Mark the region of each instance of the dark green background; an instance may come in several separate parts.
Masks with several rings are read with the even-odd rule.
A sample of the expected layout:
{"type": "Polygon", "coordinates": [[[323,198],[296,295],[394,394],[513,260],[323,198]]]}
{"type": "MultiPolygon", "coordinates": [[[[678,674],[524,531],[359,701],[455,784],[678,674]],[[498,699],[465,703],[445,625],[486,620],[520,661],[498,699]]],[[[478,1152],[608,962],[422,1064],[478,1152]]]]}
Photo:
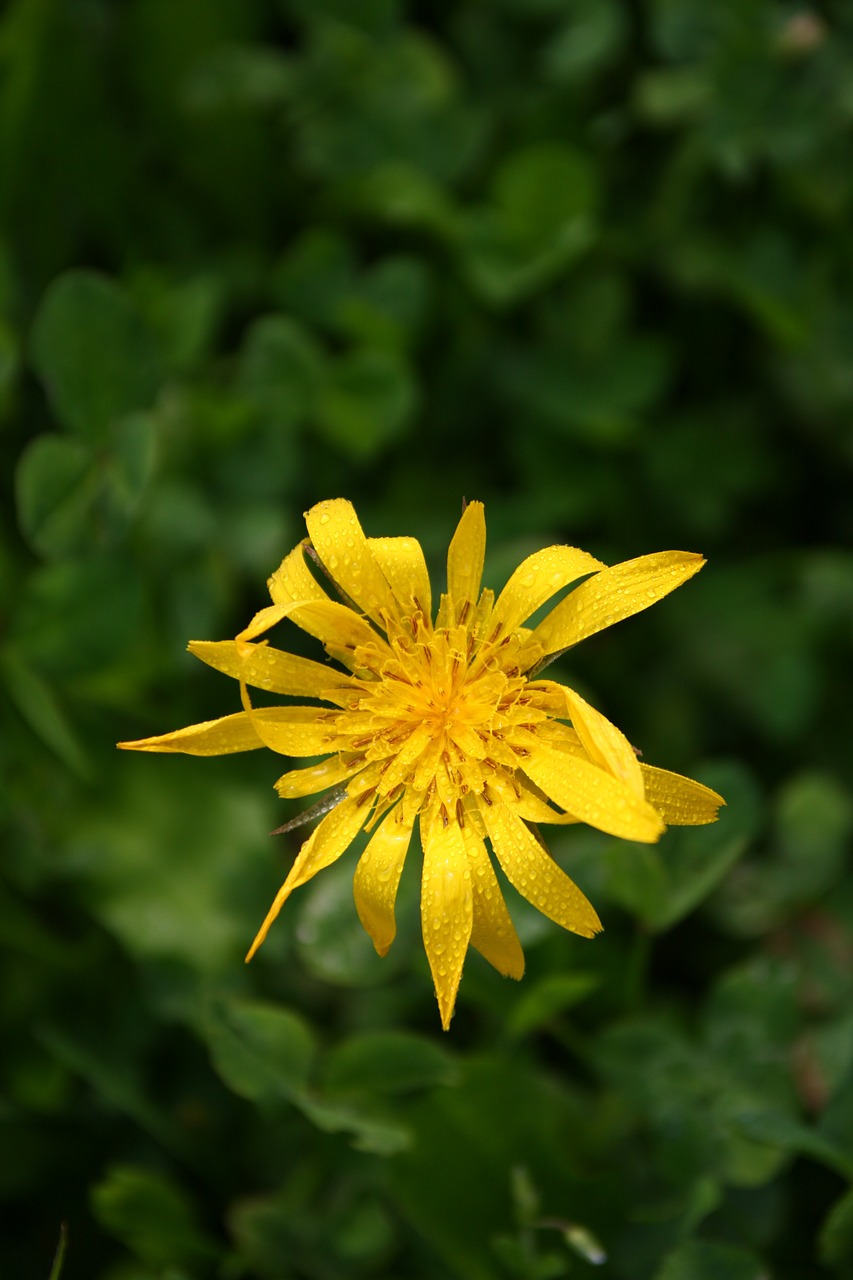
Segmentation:
{"type": "Polygon", "coordinates": [[[0,428],[2,432],[2,768],[0,1155],[0,1274],[48,1279],[62,1221],[70,1233],[62,1280],[436,1280],[537,1280],[594,1273],[623,1280],[807,1280],[853,1273],[853,888],[849,877],[853,410],[853,12],[846,0],[808,6],[758,0],[10,0],[0,18],[0,428]],[[265,836],[294,812],[270,788],[282,765],[264,752],[212,761],[116,754],[113,743],[238,710],[236,687],[186,655],[187,639],[231,637],[266,600],[265,578],[302,535],[301,512],[321,497],[351,497],[369,534],[420,536],[437,576],[464,497],[484,499],[490,536],[486,580],[497,588],[525,553],[564,540],[611,562],[670,547],[705,552],[708,567],[670,600],[584,645],[559,671],[626,731],[649,761],[704,778],[730,802],[717,827],[672,832],[651,849],[579,829],[556,831],[550,846],[595,902],[607,928],[593,943],[569,936],[510,899],[529,960],[523,984],[504,982],[472,953],[450,1035],[442,1035],[418,932],[416,852],[401,891],[399,937],[385,962],[376,958],[351,906],[352,857],[298,893],[249,970],[241,959],[297,844],[265,836]]]}

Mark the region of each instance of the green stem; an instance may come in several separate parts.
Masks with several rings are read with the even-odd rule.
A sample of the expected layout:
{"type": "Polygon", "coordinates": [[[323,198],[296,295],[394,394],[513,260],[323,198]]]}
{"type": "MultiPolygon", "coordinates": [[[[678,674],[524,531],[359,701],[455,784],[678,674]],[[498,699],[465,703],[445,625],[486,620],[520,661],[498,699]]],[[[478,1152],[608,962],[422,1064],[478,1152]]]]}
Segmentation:
{"type": "Polygon", "coordinates": [[[68,1234],[66,1224],[62,1223],[60,1227],[60,1235],[49,1278],[49,1280],[60,1280],[62,1270],[66,1251],[68,1234]]]}

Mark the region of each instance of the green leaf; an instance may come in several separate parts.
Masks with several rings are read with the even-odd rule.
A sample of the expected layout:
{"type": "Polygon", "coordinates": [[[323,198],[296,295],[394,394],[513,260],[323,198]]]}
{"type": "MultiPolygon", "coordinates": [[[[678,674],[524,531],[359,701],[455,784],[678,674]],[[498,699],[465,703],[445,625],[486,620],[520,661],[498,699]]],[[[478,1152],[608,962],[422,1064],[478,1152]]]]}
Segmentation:
{"type": "Polygon", "coordinates": [[[234,999],[222,1002],[212,1008],[204,1029],[214,1067],[227,1086],[240,1096],[257,1103],[273,1105],[301,1098],[306,1090],[316,1051],[313,1033],[301,1018],[277,1006],[256,1001],[234,999]]]}
{"type": "Polygon", "coordinates": [[[130,572],[126,559],[117,554],[93,554],[77,559],[59,561],[41,566],[30,575],[10,631],[15,647],[27,656],[29,663],[45,675],[61,677],[98,672],[121,660],[139,622],[142,600],[142,584],[138,576],[130,572]]]}
{"type": "Polygon", "coordinates": [[[512,1216],[511,1169],[529,1160],[529,1172],[546,1213],[571,1204],[571,1220],[586,1222],[593,1220],[589,1175],[578,1170],[578,1158],[585,1139],[578,1133],[583,1124],[569,1094],[538,1070],[502,1055],[480,1053],[469,1058],[458,1088],[434,1090],[414,1100],[406,1115],[416,1135],[410,1147],[394,1160],[389,1186],[398,1207],[441,1258],[432,1274],[462,1276],[469,1280],[494,1280],[507,1274],[492,1254],[491,1242],[506,1232],[512,1216]]]}
{"type": "Polygon", "coordinates": [[[594,974],[580,972],[550,974],[532,983],[520,996],[511,1010],[507,1025],[507,1033],[513,1038],[520,1038],[551,1022],[564,1012],[584,999],[601,984],[601,978],[594,974]]]}
{"type": "Polygon", "coordinates": [[[350,202],[358,209],[370,213],[390,225],[431,230],[443,236],[453,235],[456,214],[451,199],[441,186],[419,169],[404,162],[391,162],[377,167],[368,175],[348,187],[350,202]]]}
{"type": "Polygon", "coordinates": [[[811,770],[797,775],[788,781],[778,799],[775,816],[780,859],[783,865],[777,869],[777,874],[785,883],[785,896],[789,902],[811,901],[831,885],[843,873],[849,836],[853,822],[853,807],[848,790],[832,777],[811,770]]]}
{"type": "Polygon", "coordinates": [[[0,656],[0,662],[9,696],[31,728],[56,754],[72,772],[83,778],[91,776],[91,768],[85,750],[52,688],[31,666],[22,655],[8,647],[0,656]]]}
{"type": "Polygon", "coordinates": [[[276,49],[257,46],[220,45],[193,67],[184,89],[184,102],[193,113],[212,116],[235,115],[242,111],[274,108],[288,101],[293,87],[292,69],[289,60],[276,49]]]}
{"type": "Polygon", "coordinates": [[[352,877],[355,864],[348,855],[301,890],[296,944],[300,960],[311,974],[322,981],[343,987],[366,987],[386,981],[389,970],[395,968],[400,962],[394,948],[385,959],[378,956],[356,913],[353,901],[352,877]]]}
{"type": "Polygon", "coordinates": [[[429,268],[421,259],[413,255],[398,254],[382,259],[363,279],[362,290],[365,300],[392,323],[407,331],[415,331],[420,325],[426,312],[430,282],[429,268]]]}
{"type": "Polygon", "coordinates": [[[459,220],[460,246],[464,263],[473,283],[487,300],[498,304],[511,302],[538,288],[587,249],[592,241],[597,192],[593,171],[584,154],[562,144],[542,143],[529,146],[511,155],[498,170],[493,185],[493,199],[491,205],[470,211],[459,220]]]}
{"type": "Polygon", "coordinates": [[[111,432],[111,448],[105,459],[105,482],[107,498],[113,513],[124,522],[135,514],[154,469],[157,425],[150,415],[138,413],[118,421],[111,432]]]}
{"type": "Polygon", "coordinates": [[[133,411],[148,408],[161,386],[162,368],[155,342],[135,307],[117,284],[91,271],[75,270],[56,278],[46,293],[34,321],[31,356],[60,423],[91,442],[103,442],[112,423],[133,411]]]}
{"type": "Polygon", "coordinates": [[[272,281],[276,296],[284,309],[315,325],[329,327],[343,299],[354,291],[356,275],[355,257],[351,243],[343,236],[322,228],[310,228],[292,244],[277,266],[272,281]]]}
{"type": "Polygon", "coordinates": [[[754,1141],[786,1151],[810,1157],[847,1177],[853,1177],[853,1157],[847,1149],[821,1134],[817,1129],[812,1128],[783,1112],[762,1110],[744,1112],[735,1119],[735,1126],[740,1133],[754,1141]]]}
{"type": "Polygon", "coordinates": [[[280,430],[288,430],[302,421],[313,408],[323,377],[323,352],[307,331],[293,321],[283,316],[267,316],[255,322],[248,331],[241,357],[238,375],[238,389],[280,430]]]}
{"type": "Polygon", "coordinates": [[[627,14],[616,0],[576,0],[566,21],[545,49],[543,56],[544,70],[549,80],[558,84],[571,84],[591,78],[610,62],[624,43],[629,29],[627,14]]]}
{"type": "Polygon", "coordinates": [[[389,1250],[395,1244],[395,1227],[390,1210],[380,1193],[353,1181],[333,1203],[325,1202],[321,1213],[313,1219],[298,1195],[294,1197],[292,1183],[272,1194],[240,1198],[228,1212],[229,1234],[236,1244],[243,1269],[238,1273],[266,1280],[290,1280],[310,1273],[311,1265],[302,1261],[322,1250],[334,1260],[329,1262],[330,1274],[337,1276],[386,1274],[389,1250]]]}
{"type": "Polygon", "coordinates": [[[520,244],[529,244],[539,251],[565,240],[575,241],[577,224],[586,224],[593,214],[597,200],[596,181],[589,160],[580,151],[560,143],[536,143],[512,154],[500,167],[494,180],[493,195],[507,231],[520,244]]]}
{"type": "Polygon", "coordinates": [[[361,279],[357,287],[341,299],[332,317],[338,330],[367,347],[385,347],[393,350],[404,349],[415,335],[425,312],[429,282],[425,268],[416,258],[399,255],[384,259],[361,279]]]}
{"type": "Polygon", "coordinates": [[[591,227],[585,219],[576,219],[566,226],[559,237],[544,245],[536,246],[526,239],[520,242],[499,212],[489,207],[468,212],[460,221],[459,240],[463,265],[473,287],[485,301],[496,306],[509,305],[535,292],[560,274],[564,267],[587,250],[593,239],[591,227]]]}
{"type": "Polygon", "coordinates": [[[670,1253],[655,1276],[655,1280],[762,1280],[767,1275],[766,1268],[754,1255],[738,1248],[720,1244],[693,1241],[680,1246],[670,1253]]]}
{"type": "Polygon", "coordinates": [[[848,1176],[853,1177],[853,1070],[850,1070],[845,1078],[830,1100],[820,1119],[818,1127],[821,1137],[841,1151],[845,1152],[849,1169],[848,1176]]]}
{"type": "Polygon", "coordinates": [[[243,972],[242,959],[257,918],[267,907],[268,855],[256,836],[271,827],[273,807],[257,784],[213,784],[205,761],[119,754],[111,785],[100,790],[98,804],[81,811],[67,833],[63,864],[84,893],[88,908],[127,957],[151,976],[166,1016],[197,1020],[200,990],[243,972]]]}
{"type": "Polygon", "coordinates": [[[57,435],[43,435],[32,442],[21,457],[15,479],[19,523],[25,536],[36,551],[49,558],[67,557],[111,540],[123,533],[137,510],[154,466],[156,424],[150,416],[139,413],[112,422],[97,453],[83,441],[57,435]]]}
{"type": "Polygon", "coordinates": [[[634,105],[638,113],[645,121],[658,126],[682,125],[706,113],[711,100],[711,85],[705,72],[692,66],[650,70],[640,76],[636,85],[634,105]]]}
{"type": "Polygon", "coordinates": [[[91,537],[92,507],[99,483],[90,449],[83,442],[54,435],[43,435],[31,442],[21,456],[16,473],[16,500],[20,528],[34,550],[45,556],[68,555],[83,547],[91,537]]]}
{"type": "Polygon", "coordinates": [[[353,1147],[358,1150],[387,1157],[403,1152],[410,1146],[412,1139],[409,1128],[395,1119],[377,1115],[371,1110],[352,1103],[304,1096],[297,1101],[300,1110],[320,1131],[331,1133],[343,1132],[351,1135],[353,1147]]]}
{"type": "Polygon", "coordinates": [[[606,891],[613,900],[645,921],[653,919],[669,895],[669,882],[658,847],[637,843],[627,844],[621,842],[608,844],[605,850],[604,859],[606,891]]]}
{"type": "Polygon", "coordinates": [[[192,1205],[182,1188],[164,1175],[139,1167],[121,1165],[113,1167],[91,1193],[93,1212],[99,1223],[144,1262],[156,1267],[172,1265],[208,1263],[217,1256],[218,1250],[197,1226],[192,1205]]]}
{"type": "Polygon", "coordinates": [[[169,369],[184,371],[194,367],[207,355],[214,339],[224,303],[224,280],[212,270],[184,279],[176,279],[162,266],[148,265],[132,274],[133,296],[158,343],[169,369]]]}
{"type": "Polygon", "coordinates": [[[834,1204],[822,1225],[818,1237],[818,1253],[822,1262],[832,1268],[837,1268],[840,1274],[847,1274],[850,1266],[853,1261],[853,1189],[848,1189],[834,1204]]]}
{"type": "Polygon", "coordinates": [[[778,927],[796,913],[820,900],[843,876],[848,838],[853,820],[853,811],[847,791],[832,776],[808,770],[788,778],[777,796],[773,814],[773,841],[770,857],[760,856],[745,862],[726,886],[717,911],[735,931],[748,935],[756,935],[778,927]]]}
{"type": "Polygon", "coordinates": [[[666,893],[655,905],[646,919],[652,928],[659,931],[670,927],[687,915],[712,892],[746,850],[757,829],[760,815],[759,794],[748,770],[739,763],[711,765],[701,770],[701,780],[724,797],[727,802],[715,823],[699,828],[670,828],[661,842],[660,850],[667,881],[666,893]]]}
{"type": "Polygon", "coordinates": [[[343,357],[331,368],[328,380],[322,390],[317,410],[318,428],[326,439],[337,447],[344,455],[357,460],[368,460],[406,433],[416,406],[416,385],[406,361],[392,352],[367,348],[343,357]]]}
{"type": "Polygon", "coordinates": [[[348,1039],[330,1053],[326,1061],[323,1077],[325,1089],[332,1095],[369,1097],[379,1094],[391,1094],[451,1084],[456,1080],[457,1069],[452,1057],[443,1049],[426,1039],[408,1033],[391,1031],[366,1033],[348,1039]]]}

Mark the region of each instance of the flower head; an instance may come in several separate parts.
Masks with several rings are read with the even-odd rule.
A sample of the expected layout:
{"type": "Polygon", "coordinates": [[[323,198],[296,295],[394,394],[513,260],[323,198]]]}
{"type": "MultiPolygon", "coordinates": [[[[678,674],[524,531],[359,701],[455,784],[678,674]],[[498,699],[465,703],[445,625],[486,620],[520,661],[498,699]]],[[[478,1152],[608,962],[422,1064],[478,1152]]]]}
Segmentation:
{"type": "Polygon", "coordinates": [[[582,822],[624,839],[653,843],[670,824],[703,824],[714,820],[722,798],[697,782],[641,763],[624,735],[571,688],[538,676],[547,664],[580,640],[654,603],[691,577],[705,562],[696,554],[674,551],[650,555],[609,567],[576,548],[553,545],[526,558],[498,596],[480,588],[486,537],[482,503],[467,505],[448,549],[447,582],[433,621],[431,587],[421,546],[412,538],[366,538],[348,500],[321,501],[306,514],[309,538],[295,548],[268,581],[272,600],[232,642],[190,642],[193,654],[239,681],[243,710],[231,716],[119,746],[139,750],[214,755],[266,747],[285,756],[326,758],[287,772],[274,785],[283,798],[330,792],[317,808],[325,815],[302,846],[246,958],[251,959],[290,893],[340,857],[362,830],[370,834],[353,876],[356,909],[380,956],[387,953],[395,934],[394,899],[416,821],[423,853],[421,908],[423,936],[445,1030],[450,1024],[467,948],[472,944],[500,973],[520,979],[525,962],[486,844],[514,888],[554,922],[589,938],[602,928],[591,903],[547,853],[537,824],[582,822]],[[285,617],[319,640],[338,668],[275,649],[259,637],[285,617]],[[255,707],[248,688],[327,703],[255,707]],[[523,624],[553,596],[581,580],[533,629],[523,624]],[[332,599],[308,563],[316,563],[339,598],[332,599]]]}

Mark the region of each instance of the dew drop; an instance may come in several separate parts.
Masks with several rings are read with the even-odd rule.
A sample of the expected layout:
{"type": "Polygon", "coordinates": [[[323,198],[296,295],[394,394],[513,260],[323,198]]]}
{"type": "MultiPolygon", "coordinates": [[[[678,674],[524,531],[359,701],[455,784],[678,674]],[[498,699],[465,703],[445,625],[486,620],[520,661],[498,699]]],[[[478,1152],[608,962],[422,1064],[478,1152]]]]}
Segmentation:
{"type": "Polygon", "coordinates": [[[320,524],[324,525],[328,523],[329,519],[328,513],[324,512],[320,514],[320,524]]]}

